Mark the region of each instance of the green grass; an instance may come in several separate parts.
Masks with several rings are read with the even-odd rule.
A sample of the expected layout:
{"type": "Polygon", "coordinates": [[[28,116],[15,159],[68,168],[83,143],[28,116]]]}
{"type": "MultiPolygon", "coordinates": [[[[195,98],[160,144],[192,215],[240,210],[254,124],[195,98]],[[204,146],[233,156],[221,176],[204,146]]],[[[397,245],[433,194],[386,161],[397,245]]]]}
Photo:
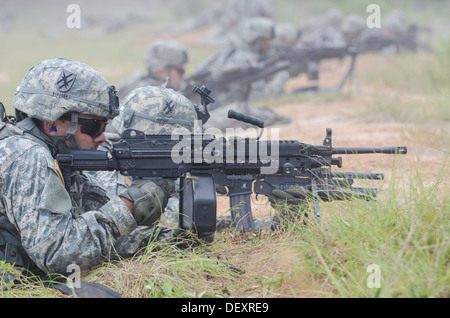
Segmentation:
{"type": "Polygon", "coordinates": [[[423,54],[419,55],[407,53],[385,57],[387,61],[382,68],[358,71],[363,85],[378,88],[373,94],[375,98],[367,99],[359,113],[366,115],[369,120],[393,120],[403,122],[422,123],[446,122],[450,121],[450,109],[447,102],[450,97],[450,89],[448,85],[450,78],[450,42],[443,41],[433,54],[423,54]],[[393,69],[392,65],[397,65],[393,69]]]}
{"type": "MultiPolygon", "coordinates": [[[[167,297],[399,297],[450,297],[450,243],[448,161],[449,138],[448,134],[449,108],[449,46],[443,41],[437,48],[435,55],[402,55],[387,57],[387,67],[358,72],[362,83],[381,90],[362,105],[355,116],[371,121],[389,121],[410,125],[405,132],[415,142],[410,155],[415,169],[396,165],[388,179],[379,185],[379,199],[375,202],[334,202],[322,204],[322,227],[318,227],[312,218],[307,223],[291,222],[280,232],[242,235],[235,233],[218,234],[212,245],[201,245],[194,248],[180,249],[171,244],[150,244],[144,254],[131,259],[109,262],[83,275],[84,280],[103,283],[126,297],[162,298],[167,297]],[[431,168],[422,166],[420,156],[423,147],[425,152],[431,147],[440,148],[447,157],[430,176],[431,168]],[[378,265],[381,273],[380,288],[369,288],[367,284],[370,274],[367,270],[370,264],[378,265]],[[395,93],[386,95],[386,87],[395,93]]],[[[147,25],[131,30],[124,30],[96,39],[83,39],[80,33],[68,32],[54,38],[45,37],[29,30],[32,21],[12,32],[0,34],[7,50],[0,51],[0,99],[12,114],[11,102],[15,89],[29,68],[42,59],[59,56],[80,60],[100,70],[111,83],[115,83],[143,66],[142,61],[147,46],[162,33],[150,33],[147,25]]],[[[19,286],[4,286],[0,292],[1,298],[50,297],[64,297],[57,291],[45,288],[40,283],[19,274],[19,286]]],[[[340,93],[313,97],[291,96],[268,102],[270,107],[282,102],[321,103],[338,100],[343,104],[356,98],[353,94],[340,93]]],[[[290,7],[295,0],[285,1],[274,0],[281,18],[297,21],[290,7]]],[[[189,47],[194,65],[211,52],[211,48],[189,47]]],[[[319,12],[329,7],[331,0],[322,2],[310,2],[304,12],[298,13],[304,17],[311,10],[319,12]]],[[[342,6],[344,13],[365,9],[364,3],[344,0],[342,6]]],[[[421,11],[424,21],[430,20],[439,7],[436,1],[421,11]]],[[[161,26],[163,20],[175,21],[174,13],[164,11],[155,25],[161,26]]],[[[37,12],[31,9],[23,13],[22,20],[34,14],[45,16],[45,10],[37,12]]],[[[410,8],[419,2],[413,1],[395,2],[410,8]]],[[[393,2],[381,1],[382,8],[393,8],[393,2]]],[[[9,271],[13,269],[1,263],[0,268],[9,271]]]]}
{"type": "Polygon", "coordinates": [[[299,248],[310,252],[312,265],[311,270],[331,281],[334,288],[329,296],[346,297],[448,297],[450,293],[450,273],[448,269],[450,253],[450,226],[448,213],[450,206],[450,201],[439,189],[450,189],[447,181],[439,179],[426,186],[418,171],[416,175],[409,176],[409,184],[401,185],[392,180],[388,189],[376,203],[358,202],[342,205],[341,209],[331,209],[323,230],[302,228],[303,238],[299,248]],[[369,274],[366,269],[371,263],[379,266],[381,274],[380,288],[368,288],[367,281],[369,274]]]}
{"type": "Polygon", "coordinates": [[[101,268],[87,275],[85,279],[100,281],[116,290],[126,297],[168,298],[179,297],[223,297],[224,293],[222,287],[225,281],[234,282],[238,280],[239,276],[227,263],[208,252],[206,246],[201,246],[191,249],[180,249],[170,244],[150,243],[146,252],[142,255],[133,259],[107,264],[101,268]]]}
{"type": "MultiPolygon", "coordinates": [[[[84,280],[103,283],[126,297],[164,298],[221,297],[274,297],[403,298],[429,297],[446,298],[450,296],[450,224],[449,220],[450,200],[447,195],[450,188],[444,164],[440,175],[434,180],[427,180],[418,168],[402,178],[388,179],[381,187],[379,199],[373,202],[359,201],[322,203],[322,228],[312,218],[307,219],[306,225],[301,221],[289,221],[282,230],[274,233],[265,232],[242,235],[235,233],[218,234],[213,244],[181,249],[169,243],[150,243],[143,255],[130,259],[107,263],[83,276],[84,280]],[[370,281],[372,272],[368,270],[372,264],[378,267],[381,275],[379,288],[371,288],[370,281]],[[276,270],[280,263],[290,263],[289,270],[276,270]]],[[[58,297],[58,293],[44,288],[38,284],[30,284],[25,280],[21,287],[8,289],[2,292],[2,297],[58,297]]],[[[393,175],[398,175],[401,171],[393,171],[393,175]]]]}

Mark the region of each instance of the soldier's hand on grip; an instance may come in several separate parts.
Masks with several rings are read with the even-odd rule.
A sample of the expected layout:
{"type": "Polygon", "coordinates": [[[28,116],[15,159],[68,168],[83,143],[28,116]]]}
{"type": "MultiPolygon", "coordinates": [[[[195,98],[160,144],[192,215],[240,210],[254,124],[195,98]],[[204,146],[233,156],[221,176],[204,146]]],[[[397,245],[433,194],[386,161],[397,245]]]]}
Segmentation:
{"type": "Polygon", "coordinates": [[[170,186],[158,186],[155,182],[148,180],[135,180],[127,190],[119,195],[119,196],[129,200],[133,203],[133,215],[138,225],[151,226],[158,221],[166,206],[170,195],[170,186]]]}

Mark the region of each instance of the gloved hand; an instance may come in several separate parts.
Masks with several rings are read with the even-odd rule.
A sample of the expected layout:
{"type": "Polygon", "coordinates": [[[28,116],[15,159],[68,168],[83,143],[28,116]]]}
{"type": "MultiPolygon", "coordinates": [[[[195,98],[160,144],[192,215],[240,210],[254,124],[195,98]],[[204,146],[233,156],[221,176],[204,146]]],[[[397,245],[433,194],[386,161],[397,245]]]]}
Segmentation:
{"type": "Polygon", "coordinates": [[[169,193],[169,196],[176,193],[175,188],[175,184],[174,180],[166,179],[155,179],[151,181],[154,183],[165,191],[169,193]]]}
{"type": "MultiPolygon", "coordinates": [[[[160,217],[167,205],[171,189],[170,182],[158,182],[161,186],[150,180],[135,180],[127,190],[119,195],[119,196],[127,199],[133,203],[133,215],[138,225],[152,226],[160,217]]],[[[157,180],[160,181],[167,181],[165,180],[157,180]]]]}

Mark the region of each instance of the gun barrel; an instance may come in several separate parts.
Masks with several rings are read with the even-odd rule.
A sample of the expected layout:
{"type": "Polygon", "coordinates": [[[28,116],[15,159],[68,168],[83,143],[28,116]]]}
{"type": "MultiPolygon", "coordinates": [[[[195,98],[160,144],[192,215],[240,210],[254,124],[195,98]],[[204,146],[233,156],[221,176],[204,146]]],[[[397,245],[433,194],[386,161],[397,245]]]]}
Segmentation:
{"type": "Polygon", "coordinates": [[[361,148],[357,147],[341,148],[333,148],[332,153],[335,154],[371,154],[375,153],[386,154],[407,154],[407,147],[403,146],[399,146],[401,147],[394,147],[372,148],[361,148]]]}
{"type": "Polygon", "coordinates": [[[332,176],[336,178],[348,178],[350,177],[356,179],[360,179],[379,180],[384,180],[384,174],[382,173],[366,173],[348,172],[332,172],[332,176]]]}

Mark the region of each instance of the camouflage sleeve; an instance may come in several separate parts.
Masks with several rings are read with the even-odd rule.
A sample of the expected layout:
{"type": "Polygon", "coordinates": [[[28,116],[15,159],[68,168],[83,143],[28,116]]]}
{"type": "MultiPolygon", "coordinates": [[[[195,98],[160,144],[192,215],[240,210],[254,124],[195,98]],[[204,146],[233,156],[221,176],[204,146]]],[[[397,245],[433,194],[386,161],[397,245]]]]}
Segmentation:
{"type": "Polygon", "coordinates": [[[109,197],[117,196],[127,190],[132,181],[129,177],[123,175],[118,171],[92,171],[85,173],[90,175],[94,178],[100,183],[102,187],[107,193],[109,197]]]}
{"type": "MultiPolygon", "coordinates": [[[[89,175],[98,181],[102,187],[107,193],[110,198],[118,195],[122,193],[127,190],[132,181],[129,177],[123,175],[118,171],[85,171],[84,174],[89,175]]],[[[120,136],[117,134],[112,134],[110,133],[106,136],[110,137],[103,144],[99,146],[98,150],[107,151],[112,150],[112,142],[120,140],[120,136]]]]}
{"type": "Polygon", "coordinates": [[[234,53],[227,57],[227,58],[219,68],[221,74],[225,74],[244,69],[248,69],[252,67],[257,67],[258,59],[256,55],[251,52],[244,50],[236,50],[234,53]]]}
{"type": "Polygon", "coordinates": [[[119,197],[114,197],[97,211],[88,211],[75,218],[70,197],[63,184],[52,157],[44,148],[20,138],[15,144],[15,151],[6,152],[6,156],[10,161],[7,165],[9,170],[2,172],[3,184],[9,185],[2,189],[3,200],[7,203],[6,211],[8,218],[17,228],[21,234],[22,244],[32,260],[43,270],[66,274],[69,264],[77,264],[82,270],[98,264],[108,256],[114,243],[118,238],[131,232],[137,225],[131,213],[119,197]],[[21,160],[14,160],[15,156],[21,160]]]}

